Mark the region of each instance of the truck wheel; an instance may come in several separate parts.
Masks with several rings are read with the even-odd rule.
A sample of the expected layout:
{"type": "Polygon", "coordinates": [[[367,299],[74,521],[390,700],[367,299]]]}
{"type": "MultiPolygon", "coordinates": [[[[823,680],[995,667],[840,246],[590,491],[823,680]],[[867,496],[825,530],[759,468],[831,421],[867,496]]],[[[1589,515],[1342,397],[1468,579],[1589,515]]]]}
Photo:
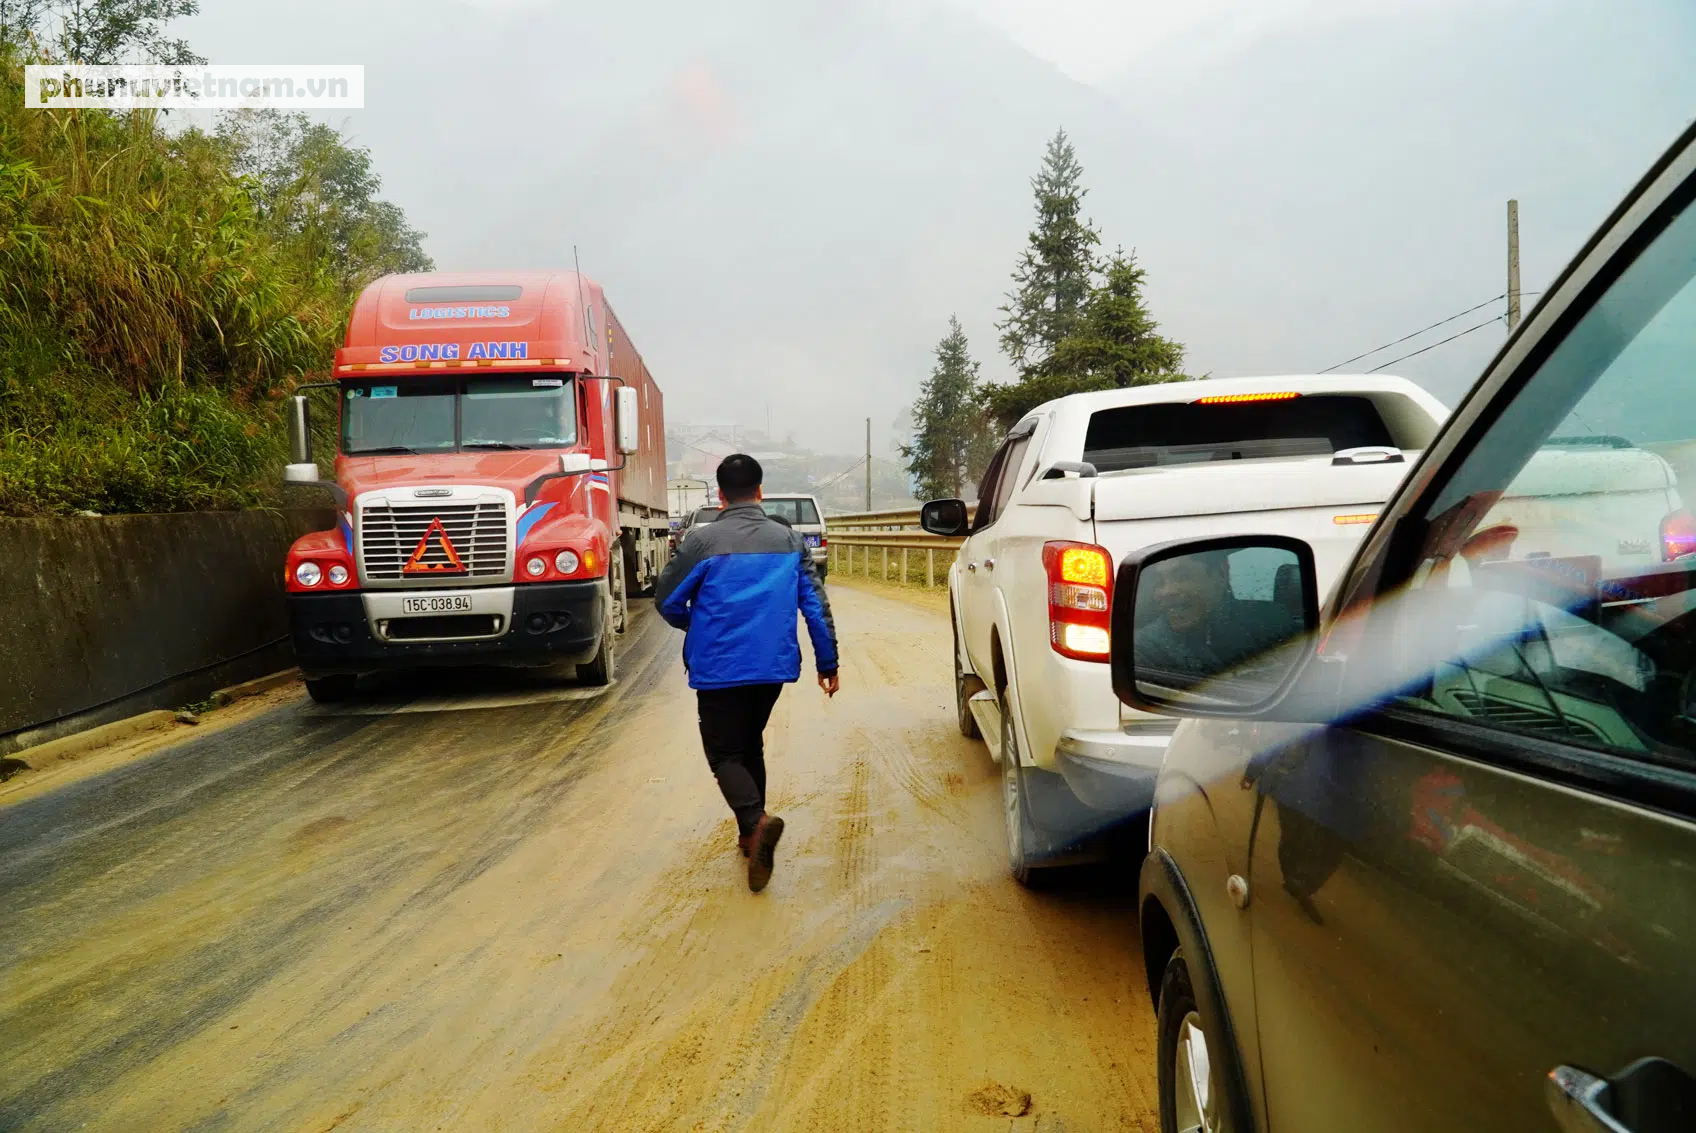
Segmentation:
{"type": "Polygon", "coordinates": [[[981,739],[981,732],[969,706],[969,698],[982,689],[981,682],[963,672],[957,627],[951,616],[951,631],[953,642],[957,722],[961,734],[968,739],[981,739]]]}
{"type": "MultiPolygon", "coordinates": [[[[587,686],[606,686],[613,682],[616,667],[615,654],[617,636],[616,623],[616,610],[622,603],[615,601],[609,604],[609,609],[599,647],[593,658],[577,667],[579,682],[587,686]]],[[[621,583],[622,569],[615,572],[615,576],[621,583]]]]}
{"type": "Polygon", "coordinates": [[[628,618],[629,606],[625,580],[627,576],[623,554],[614,554],[609,565],[609,592],[611,597],[613,632],[618,635],[624,634],[628,627],[628,618]]]}
{"type": "Polygon", "coordinates": [[[1021,885],[1033,889],[1041,889],[1055,871],[1036,867],[1031,854],[1032,832],[1015,727],[1004,689],[1001,716],[1001,771],[1010,875],[1021,885]]]}
{"type": "Polygon", "coordinates": [[[356,691],[357,679],[354,675],[336,674],[318,678],[306,678],[305,683],[309,697],[315,702],[322,704],[342,702],[351,698],[356,691]]]}

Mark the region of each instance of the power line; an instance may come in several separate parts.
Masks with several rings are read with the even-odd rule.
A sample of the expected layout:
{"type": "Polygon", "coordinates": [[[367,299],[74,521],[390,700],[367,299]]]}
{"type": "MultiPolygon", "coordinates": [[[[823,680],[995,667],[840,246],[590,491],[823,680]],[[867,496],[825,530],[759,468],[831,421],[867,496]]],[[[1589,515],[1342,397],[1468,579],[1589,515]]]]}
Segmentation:
{"type": "Polygon", "coordinates": [[[815,481],[811,488],[815,490],[824,488],[842,479],[859,468],[867,462],[862,458],[843,471],[822,481],[815,481]]]}
{"type": "Polygon", "coordinates": [[[1412,333],[1317,372],[1328,373],[1417,337],[1429,331],[1479,310],[1506,297],[1505,292],[1483,302],[1412,333]]]}
{"type": "Polygon", "coordinates": [[[1426,352],[1440,346],[1498,322],[1502,322],[1507,317],[1501,314],[1439,341],[1375,367],[1367,372],[1374,373],[1407,359],[1426,352]]]}

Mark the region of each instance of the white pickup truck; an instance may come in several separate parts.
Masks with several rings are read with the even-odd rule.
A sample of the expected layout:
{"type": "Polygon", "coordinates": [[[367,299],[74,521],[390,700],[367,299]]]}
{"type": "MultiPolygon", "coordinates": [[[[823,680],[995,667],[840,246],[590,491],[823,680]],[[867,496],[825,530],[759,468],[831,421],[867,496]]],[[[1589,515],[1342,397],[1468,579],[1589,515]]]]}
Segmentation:
{"type": "MultiPolygon", "coordinates": [[[[1173,722],[1120,706],[1110,686],[1108,629],[1116,562],[1131,551],[1170,540],[1218,534],[1271,533],[1301,537],[1314,547],[1322,589],[1335,579],[1418,453],[1433,437],[1448,411],[1406,379],[1384,376],[1301,376],[1191,381],[1069,396],[1038,406],[1014,426],[987,467],[971,524],[962,500],[933,501],[924,508],[924,526],[935,534],[968,535],[949,574],[959,727],[968,738],[982,735],[1002,770],[1011,873],[1024,884],[1036,881],[1042,867],[1080,861],[1106,829],[1146,812],[1173,722]]],[[[1268,599],[1294,580],[1268,578],[1268,599]]]]}

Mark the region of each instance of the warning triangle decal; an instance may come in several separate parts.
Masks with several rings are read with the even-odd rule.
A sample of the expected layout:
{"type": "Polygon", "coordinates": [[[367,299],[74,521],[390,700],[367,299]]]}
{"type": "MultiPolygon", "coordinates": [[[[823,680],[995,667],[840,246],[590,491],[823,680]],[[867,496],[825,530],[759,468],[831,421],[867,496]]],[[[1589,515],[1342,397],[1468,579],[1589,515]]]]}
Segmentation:
{"type": "Polygon", "coordinates": [[[404,574],[466,573],[465,567],[438,517],[433,520],[402,569],[404,574]]]}

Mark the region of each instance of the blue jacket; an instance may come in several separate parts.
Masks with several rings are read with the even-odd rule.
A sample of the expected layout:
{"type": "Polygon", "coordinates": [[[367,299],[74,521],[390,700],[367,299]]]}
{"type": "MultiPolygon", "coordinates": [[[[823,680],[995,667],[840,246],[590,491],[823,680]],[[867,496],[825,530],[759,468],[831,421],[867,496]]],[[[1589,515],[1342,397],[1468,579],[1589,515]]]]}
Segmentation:
{"type": "Polygon", "coordinates": [[[683,657],[693,689],[714,689],[751,684],[793,682],[799,679],[801,655],[796,626],[796,610],[805,618],[820,676],[837,672],[838,656],[830,607],[802,535],[768,517],[756,502],[725,507],[715,522],[693,526],[658,580],[654,600],[663,619],[686,632],[683,657]]]}

